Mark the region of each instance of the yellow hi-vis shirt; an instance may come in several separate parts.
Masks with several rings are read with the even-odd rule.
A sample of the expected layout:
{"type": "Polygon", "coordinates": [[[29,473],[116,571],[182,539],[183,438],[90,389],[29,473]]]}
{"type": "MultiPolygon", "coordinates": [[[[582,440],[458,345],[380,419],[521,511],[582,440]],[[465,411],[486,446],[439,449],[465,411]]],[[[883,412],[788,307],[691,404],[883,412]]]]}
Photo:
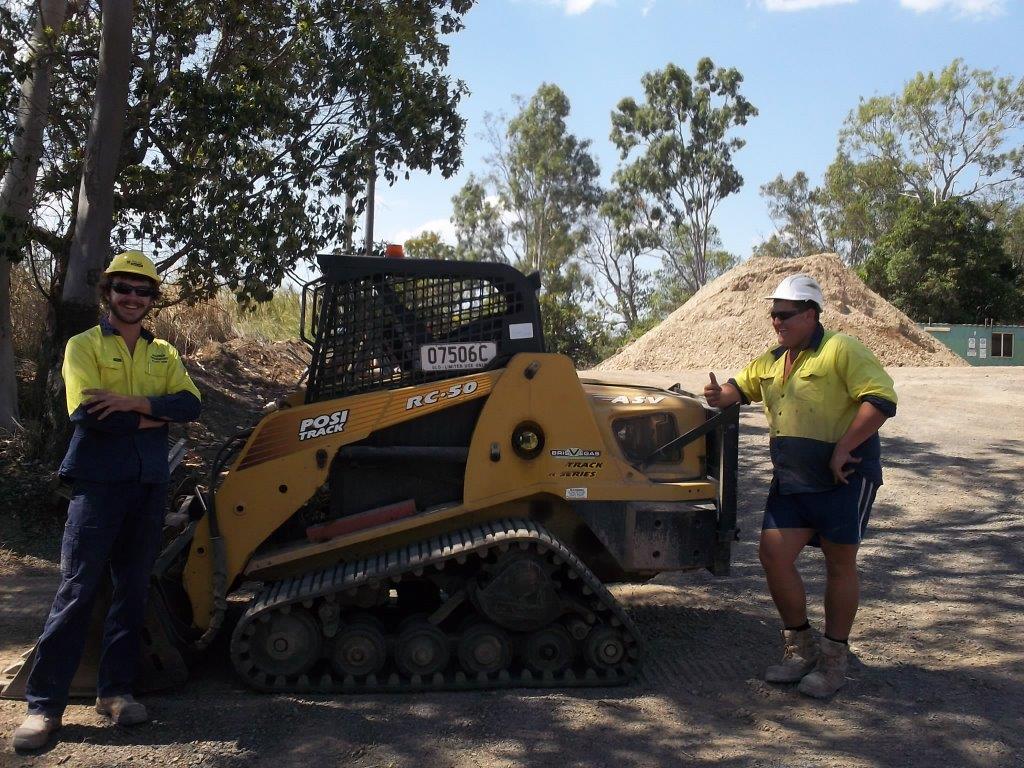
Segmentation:
{"type": "MultiPolygon", "coordinates": [[[[177,350],[168,342],[144,331],[136,343],[133,355],[129,352],[123,338],[118,333],[104,333],[103,325],[98,325],[68,340],[62,371],[65,383],[68,413],[72,415],[88,396],[82,394],[85,389],[105,389],[124,395],[156,397],[188,390],[199,400],[200,393],[186,371],[177,350]]],[[[164,417],[154,413],[155,419],[164,417]]]]}
{"type": "MultiPolygon", "coordinates": [[[[818,492],[835,488],[835,481],[829,469],[829,462],[836,443],[847,432],[862,402],[869,402],[888,416],[895,415],[897,399],[892,380],[871,351],[854,337],[827,331],[819,324],[808,348],[801,351],[792,366],[789,377],[785,378],[786,349],[780,346],[755,359],[732,380],[746,402],[763,402],[770,433],[770,452],[780,493],[818,492]]],[[[852,465],[860,474],[881,485],[880,443],[876,433],[851,453],[862,462],[852,465]]]]}
{"type": "Polygon", "coordinates": [[[167,482],[169,475],[167,461],[168,428],[139,429],[140,414],[135,412],[114,412],[101,419],[85,407],[86,389],[103,389],[126,395],[148,397],[153,419],[170,422],[185,422],[197,419],[201,407],[199,391],[187,373],[176,349],[169,343],[143,330],[133,352],[129,352],[124,340],[104,318],[99,325],[71,338],[67,344],[62,371],[65,384],[68,413],[76,429],[60,469],[61,476],[72,479],[111,483],[133,481],[152,483],[167,482]]]}

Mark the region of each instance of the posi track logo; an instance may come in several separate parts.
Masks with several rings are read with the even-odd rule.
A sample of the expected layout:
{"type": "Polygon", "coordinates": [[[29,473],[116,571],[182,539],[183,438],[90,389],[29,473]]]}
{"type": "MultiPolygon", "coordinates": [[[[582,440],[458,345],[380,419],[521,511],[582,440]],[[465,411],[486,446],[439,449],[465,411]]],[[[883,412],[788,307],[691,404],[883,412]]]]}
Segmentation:
{"type": "Polygon", "coordinates": [[[349,413],[347,409],[303,419],[300,424],[298,434],[300,441],[343,432],[349,413]]]}

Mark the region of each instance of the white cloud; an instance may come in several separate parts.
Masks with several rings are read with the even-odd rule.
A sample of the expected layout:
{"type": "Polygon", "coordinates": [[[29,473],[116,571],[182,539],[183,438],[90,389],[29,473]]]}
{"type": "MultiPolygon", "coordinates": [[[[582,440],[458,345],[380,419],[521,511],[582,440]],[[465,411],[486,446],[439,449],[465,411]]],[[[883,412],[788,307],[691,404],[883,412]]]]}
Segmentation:
{"type": "Polygon", "coordinates": [[[449,219],[433,219],[413,228],[401,230],[392,234],[387,240],[388,242],[404,244],[407,240],[424,232],[431,231],[438,233],[443,241],[453,246],[456,241],[455,228],[449,219]]]}
{"type": "Polygon", "coordinates": [[[565,14],[570,16],[581,15],[585,13],[598,4],[612,4],[615,0],[541,0],[546,4],[556,6],[564,10],[565,14]]]}
{"type": "Polygon", "coordinates": [[[597,4],[598,0],[565,0],[561,3],[565,8],[566,15],[578,15],[586,12],[592,7],[597,4]]]}
{"type": "MultiPolygon", "coordinates": [[[[1005,12],[1006,0],[899,0],[900,6],[918,13],[924,13],[947,9],[964,16],[994,16],[1005,12]]],[[[792,12],[816,9],[823,7],[856,3],[861,0],[760,0],[761,5],[769,12],[792,12]]]]}
{"type": "Polygon", "coordinates": [[[859,0],[763,0],[763,4],[766,10],[771,11],[787,12],[807,10],[821,7],[854,3],[859,0]]]}
{"type": "Polygon", "coordinates": [[[958,12],[962,15],[976,16],[997,15],[1005,12],[1005,0],[899,0],[902,6],[918,13],[923,13],[948,8],[958,12]]]}

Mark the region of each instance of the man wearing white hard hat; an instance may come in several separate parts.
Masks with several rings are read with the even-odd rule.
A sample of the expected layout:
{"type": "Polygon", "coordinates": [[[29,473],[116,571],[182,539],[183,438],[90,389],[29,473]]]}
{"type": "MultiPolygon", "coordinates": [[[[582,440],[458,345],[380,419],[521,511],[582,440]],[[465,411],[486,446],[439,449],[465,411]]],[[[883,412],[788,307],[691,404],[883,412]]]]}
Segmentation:
{"type": "Polygon", "coordinates": [[[168,423],[194,421],[200,413],[200,394],[184,368],[176,349],[141,326],[159,294],[160,278],[152,262],[139,251],[128,251],[114,257],[99,283],[100,298],[108,311],[97,326],[68,340],[62,368],[69,416],[76,429],[58,473],[73,486],[61,551],[61,581],[37,646],[26,688],[29,715],[13,735],[15,749],[37,749],[45,745],[50,735],[59,729],[72,680],[80,662],[96,596],[108,571],[114,588],[104,626],[102,654],[98,672],[96,710],[121,726],[145,722],[148,713],[132,694],[152,567],[160,544],[169,477],[167,456],[168,423]]]}
{"type": "Polygon", "coordinates": [[[800,692],[816,698],[827,698],[845,684],[848,642],[859,601],[859,585],[856,556],[882,476],[878,428],[897,411],[893,382],[872,352],[853,337],[825,330],[819,319],[825,303],[819,284],[808,274],[787,276],[767,299],[772,301],[770,316],[779,345],[751,362],[735,378],[720,386],[712,373],[704,394],[710,405],[723,408],[736,403],[762,402],[769,426],[773,475],[758,550],[770,591],[783,623],[784,656],[781,662],[766,669],[766,681],[797,684],[800,692]],[[819,639],[808,623],[805,588],[795,563],[799,554],[806,545],[820,546],[826,559],[825,628],[819,639]]]}

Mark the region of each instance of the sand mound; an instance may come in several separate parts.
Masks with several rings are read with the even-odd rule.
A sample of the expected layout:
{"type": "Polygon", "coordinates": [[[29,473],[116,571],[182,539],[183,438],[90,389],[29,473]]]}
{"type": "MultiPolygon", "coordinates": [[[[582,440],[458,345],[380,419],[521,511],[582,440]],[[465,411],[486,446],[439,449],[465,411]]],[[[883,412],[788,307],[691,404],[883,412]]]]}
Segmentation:
{"type": "Polygon", "coordinates": [[[868,288],[835,254],[821,254],[798,259],[752,258],[709,283],[660,324],[596,367],[600,370],[628,370],[739,369],[777,343],[768,315],[770,303],[764,299],[786,275],[802,272],[815,276],[822,288],[826,304],[821,320],[825,328],[854,336],[871,349],[885,366],[962,366],[967,364],[944,345],[919,329],[911,319],[868,288]]]}

